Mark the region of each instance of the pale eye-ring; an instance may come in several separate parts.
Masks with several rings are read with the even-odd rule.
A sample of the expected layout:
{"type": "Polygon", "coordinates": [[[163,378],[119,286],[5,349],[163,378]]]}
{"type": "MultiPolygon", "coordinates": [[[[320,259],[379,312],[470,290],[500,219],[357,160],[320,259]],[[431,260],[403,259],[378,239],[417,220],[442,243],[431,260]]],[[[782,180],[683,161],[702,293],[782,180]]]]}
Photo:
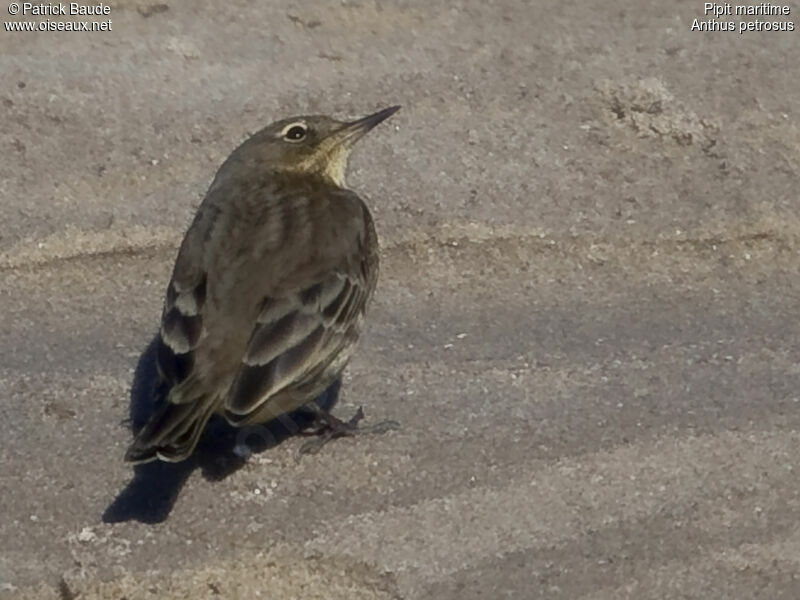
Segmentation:
{"type": "Polygon", "coordinates": [[[307,129],[306,123],[296,122],[288,125],[284,128],[281,134],[286,141],[295,142],[301,141],[306,137],[307,129]]]}

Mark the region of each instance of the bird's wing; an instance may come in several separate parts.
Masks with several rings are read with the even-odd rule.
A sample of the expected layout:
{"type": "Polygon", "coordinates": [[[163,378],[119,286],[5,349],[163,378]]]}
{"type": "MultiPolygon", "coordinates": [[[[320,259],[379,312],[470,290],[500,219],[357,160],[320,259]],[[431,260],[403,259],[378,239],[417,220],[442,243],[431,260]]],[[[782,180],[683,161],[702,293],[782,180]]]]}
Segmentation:
{"type": "MultiPolygon", "coordinates": [[[[213,225],[214,217],[213,207],[205,206],[200,209],[196,218],[186,235],[179,251],[171,279],[168,285],[157,344],[157,364],[160,375],[170,388],[174,388],[189,377],[194,363],[194,352],[205,333],[203,320],[205,307],[207,274],[204,262],[203,242],[209,229],[213,225]]],[[[174,402],[190,401],[194,398],[178,398],[170,394],[169,401],[174,402]]]]}
{"type": "Polygon", "coordinates": [[[189,386],[194,364],[194,353],[205,332],[203,321],[206,298],[207,273],[204,264],[203,243],[210,228],[213,224],[215,211],[211,206],[201,206],[181,245],[171,279],[168,285],[157,343],[156,363],[160,377],[167,389],[166,397],[137,434],[126,453],[126,460],[133,462],[145,462],[159,458],[170,461],[181,460],[190,454],[197,442],[213,407],[198,389],[186,394],[197,386],[189,386]]]}
{"type": "Polygon", "coordinates": [[[231,422],[241,423],[256,412],[270,408],[266,405],[280,392],[292,394],[300,404],[322,391],[316,388],[332,383],[328,379],[342,370],[361,329],[365,309],[374,288],[377,272],[377,257],[372,220],[362,202],[353,194],[345,199],[357,210],[349,211],[349,227],[339,228],[337,237],[328,247],[329,252],[322,264],[335,266],[320,270],[318,261],[311,262],[291,274],[291,287],[278,286],[275,293],[264,298],[245,353],[225,403],[226,414],[231,422]]]}

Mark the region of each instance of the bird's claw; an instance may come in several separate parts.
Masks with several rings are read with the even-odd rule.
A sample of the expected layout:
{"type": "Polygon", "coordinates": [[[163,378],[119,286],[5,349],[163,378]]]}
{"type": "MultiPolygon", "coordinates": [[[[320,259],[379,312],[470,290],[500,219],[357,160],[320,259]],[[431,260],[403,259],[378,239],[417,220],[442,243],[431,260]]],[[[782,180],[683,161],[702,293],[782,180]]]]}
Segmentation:
{"type": "Polygon", "coordinates": [[[328,413],[318,413],[317,416],[322,425],[317,431],[317,438],[304,443],[298,450],[298,461],[301,455],[316,454],[331,440],[341,437],[350,437],[365,434],[381,434],[401,428],[399,422],[392,420],[387,420],[366,426],[358,426],[359,422],[364,418],[364,411],[360,406],[355,414],[347,421],[343,421],[328,413]]]}

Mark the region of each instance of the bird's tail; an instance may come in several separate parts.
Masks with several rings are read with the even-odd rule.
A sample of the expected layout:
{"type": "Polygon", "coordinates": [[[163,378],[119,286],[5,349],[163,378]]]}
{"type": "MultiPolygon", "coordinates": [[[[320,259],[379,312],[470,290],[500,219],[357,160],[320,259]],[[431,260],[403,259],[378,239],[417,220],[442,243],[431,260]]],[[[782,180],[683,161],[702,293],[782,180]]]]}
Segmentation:
{"type": "Polygon", "coordinates": [[[169,462],[179,462],[188,457],[195,448],[208,421],[214,410],[213,398],[203,397],[191,402],[176,404],[166,400],[137,435],[125,454],[126,462],[143,463],[158,459],[169,462]]]}

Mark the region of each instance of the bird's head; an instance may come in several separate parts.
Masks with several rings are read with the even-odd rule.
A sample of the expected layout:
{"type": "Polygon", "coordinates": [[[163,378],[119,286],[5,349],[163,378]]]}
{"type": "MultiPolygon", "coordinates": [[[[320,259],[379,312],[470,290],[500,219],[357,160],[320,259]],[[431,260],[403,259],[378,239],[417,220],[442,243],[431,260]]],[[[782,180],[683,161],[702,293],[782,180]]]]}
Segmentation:
{"type": "Polygon", "coordinates": [[[268,163],[271,169],[281,172],[316,175],[330,180],[343,187],[348,158],[355,143],[373,128],[399,110],[400,106],[393,106],[351,122],[342,122],[326,116],[304,116],[290,118],[273,123],[256,134],[251,140],[259,146],[259,159],[268,163]]]}

